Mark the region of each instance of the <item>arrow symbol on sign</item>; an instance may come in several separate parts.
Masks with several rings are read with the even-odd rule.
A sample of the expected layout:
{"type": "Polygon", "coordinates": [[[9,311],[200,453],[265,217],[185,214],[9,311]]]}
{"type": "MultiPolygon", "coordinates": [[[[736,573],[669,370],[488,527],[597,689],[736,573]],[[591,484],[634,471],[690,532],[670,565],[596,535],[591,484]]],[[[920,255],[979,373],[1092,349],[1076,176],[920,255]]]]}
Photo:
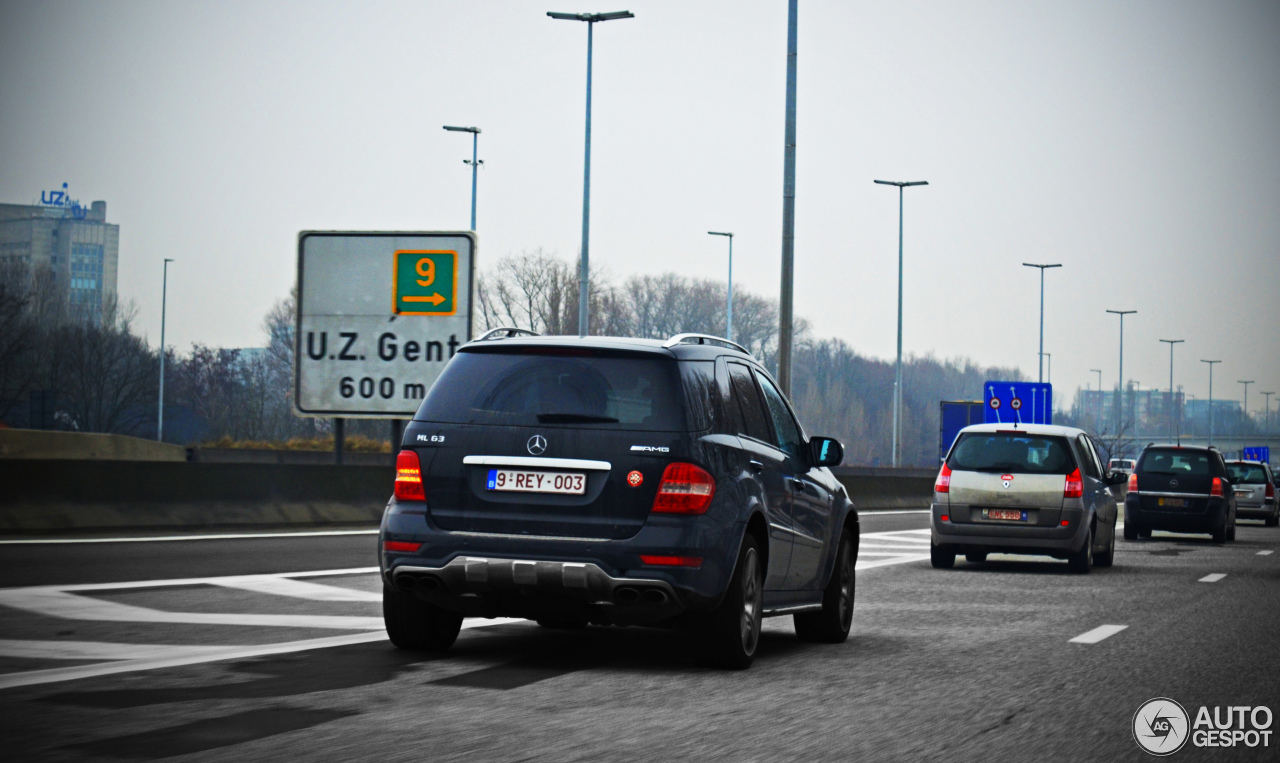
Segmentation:
{"type": "Polygon", "coordinates": [[[404,296],[402,301],[409,302],[429,302],[438,307],[446,298],[437,292],[429,296],[404,296]]]}

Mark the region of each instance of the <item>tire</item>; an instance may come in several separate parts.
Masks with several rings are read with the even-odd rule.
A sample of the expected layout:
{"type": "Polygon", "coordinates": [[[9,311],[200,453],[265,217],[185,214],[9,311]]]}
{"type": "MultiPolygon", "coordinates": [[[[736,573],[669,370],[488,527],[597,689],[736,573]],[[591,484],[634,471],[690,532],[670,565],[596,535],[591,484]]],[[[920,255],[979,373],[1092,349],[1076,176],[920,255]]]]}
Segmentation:
{"type": "Polygon", "coordinates": [[[412,594],[396,590],[384,583],[383,594],[383,606],[384,622],[389,639],[396,647],[407,650],[446,651],[453,645],[459,633],[463,618],[461,614],[453,613],[422,601],[412,594]]]}
{"type": "Polygon", "coordinates": [[[1152,528],[1145,526],[1139,526],[1137,530],[1138,536],[1143,539],[1147,539],[1151,538],[1152,532],[1152,528]]]}
{"type": "Polygon", "coordinates": [[[851,627],[856,587],[855,560],[853,550],[853,539],[847,530],[841,533],[835,564],[830,581],[824,592],[821,611],[802,613],[793,616],[796,635],[800,641],[837,644],[846,641],[851,627]]]}
{"type": "Polygon", "coordinates": [[[1136,541],[1139,536],[1139,529],[1138,525],[1134,523],[1126,522],[1123,528],[1123,536],[1126,541],[1136,541]]]}
{"type": "Polygon", "coordinates": [[[1275,527],[1280,525],[1280,515],[1274,515],[1265,519],[1265,526],[1270,527],[1275,527]]]}
{"type": "Polygon", "coordinates": [[[741,670],[750,667],[758,648],[762,619],[764,573],[755,537],[747,534],[742,543],[734,573],[723,601],[718,607],[699,618],[694,625],[694,633],[702,662],[718,668],[741,670]]]}
{"type": "Polygon", "coordinates": [[[1115,533],[1113,528],[1108,545],[1107,550],[1101,554],[1095,554],[1094,559],[1094,566],[1101,568],[1108,568],[1113,567],[1115,551],[1115,533]]]}
{"type": "Polygon", "coordinates": [[[1236,524],[1233,517],[1226,530],[1226,540],[1229,542],[1235,542],[1236,538],[1236,524]]]}
{"type": "Polygon", "coordinates": [[[948,569],[953,568],[955,561],[955,553],[949,549],[931,543],[931,563],[934,568],[943,569],[948,569]]]}
{"type": "Polygon", "coordinates": [[[1085,542],[1080,550],[1069,555],[1067,561],[1072,572],[1079,574],[1088,574],[1093,567],[1094,559],[1093,554],[1094,532],[1092,527],[1085,542]]]}
{"type": "Polygon", "coordinates": [[[1225,523],[1222,528],[1211,530],[1212,541],[1217,544],[1222,544],[1226,542],[1227,538],[1227,531],[1225,523]]]}
{"type": "Polygon", "coordinates": [[[982,563],[986,561],[987,557],[987,552],[970,552],[965,554],[966,561],[970,563],[982,563]]]}

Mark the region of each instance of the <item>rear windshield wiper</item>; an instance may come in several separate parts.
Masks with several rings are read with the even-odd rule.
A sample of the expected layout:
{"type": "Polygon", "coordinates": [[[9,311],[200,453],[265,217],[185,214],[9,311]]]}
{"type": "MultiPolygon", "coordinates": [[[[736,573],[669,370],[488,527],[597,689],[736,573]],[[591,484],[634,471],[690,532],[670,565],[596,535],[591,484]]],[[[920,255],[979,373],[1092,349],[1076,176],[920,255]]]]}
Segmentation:
{"type": "Polygon", "coordinates": [[[615,417],[573,413],[545,413],[536,415],[539,423],[616,423],[620,420],[615,417]]]}

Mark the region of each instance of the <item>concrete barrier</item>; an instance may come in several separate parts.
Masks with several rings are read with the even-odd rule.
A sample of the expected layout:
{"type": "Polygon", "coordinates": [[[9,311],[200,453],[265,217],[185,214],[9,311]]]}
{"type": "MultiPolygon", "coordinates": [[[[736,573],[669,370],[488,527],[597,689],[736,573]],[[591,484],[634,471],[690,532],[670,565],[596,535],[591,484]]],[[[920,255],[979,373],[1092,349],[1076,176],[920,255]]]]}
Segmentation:
{"type": "Polygon", "coordinates": [[[175,462],[187,460],[185,447],[127,436],[112,434],[16,429],[0,429],[0,459],[56,459],[175,462]]]}
{"type": "Polygon", "coordinates": [[[875,467],[838,467],[832,470],[837,479],[844,485],[851,499],[859,511],[868,511],[902,509],[928,509],[933,498],[933,487],[936,477],[936,470],[908,468],[898,469],[875,467]]]}

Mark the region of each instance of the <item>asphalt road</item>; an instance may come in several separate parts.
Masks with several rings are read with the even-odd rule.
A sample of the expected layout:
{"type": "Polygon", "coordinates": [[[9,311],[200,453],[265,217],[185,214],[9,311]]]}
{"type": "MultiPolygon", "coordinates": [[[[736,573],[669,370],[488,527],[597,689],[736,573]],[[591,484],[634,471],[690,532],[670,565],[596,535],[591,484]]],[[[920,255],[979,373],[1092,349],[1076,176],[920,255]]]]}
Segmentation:
{"type": "MultiPolygon", "coordinates": [[[[0,545],[0,711],[6,759],[376,760],[1147,760],[1130,733],[1135,710],[1153,696],[1175,698],[1194,716],[1199,707],[1265,705],[1280,715],[1280,530],[1242,522],[1236,543],[1216,547],[1205,538],[1157,534],[1151,541],[1118,542],[1116,567],[1076,577],[1059,561],[1014,557],[942,571],[928,565],[925,514],[865,515],[854,630],[845,645],[807,645],[795,641],[790,618],[768,619],[757,663],[747,672],[720,672],[695,666],[679,633],[645,629],[592,628],[579,632],[550,631],[522,621],[470,621],[451,653],[436,658],[397,652],[380,635],[373,535],[34,545],[0,545]],[[1095,644],[1070,641],[1105,624],[1127,626],[1095,644]]],[[[1182,749],[1173,760],[1276,760],[1274,737],[1267,749],[1182,749]]]]}

